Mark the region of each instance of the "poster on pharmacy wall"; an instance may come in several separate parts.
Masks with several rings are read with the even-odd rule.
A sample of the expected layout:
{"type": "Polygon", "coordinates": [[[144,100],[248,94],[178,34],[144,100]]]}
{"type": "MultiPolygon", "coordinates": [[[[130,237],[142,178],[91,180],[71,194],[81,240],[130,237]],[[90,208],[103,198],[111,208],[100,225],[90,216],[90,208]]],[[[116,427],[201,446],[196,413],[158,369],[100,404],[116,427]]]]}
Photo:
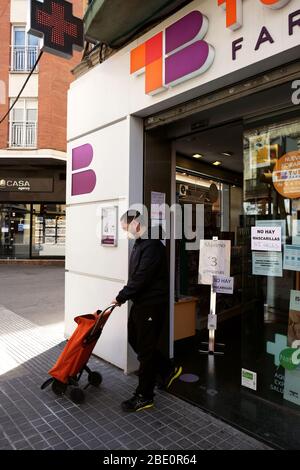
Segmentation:
{"type": "Polygon", "coordinates": [[[250,168],[254,169],[259,168],[266,167],[270,166],[270,137],[269,133],[265,133],[257,136],[250,137],[250,168]]]}
{"type": "Polygon", "coordinates": [[[292,366],[285,370],[284,397],[287,400],[299,406],[300,404],[300,354],[298,353],[300,345],[300,290],[291,290],[290,293],[289,318],[288,323],[287,346],[292,349],[286,349],[285,351],[289,353],[288,363],[292,362],[292,366]]]}
{"type": "Polygon", "coordinates": [[[221,276],[230,277],[231,248],[231,240],[200,240],[199,270],[198,271],[199,275],[198,279],[198,283],[206,285],[212,285],[213,281],[213,276],[221,276]]]}
{"type": "Polygon", "coordinates": [[[277,192],[285,198],[296,199],[300,197],[300,151],[293,151],[289,152],[280,158],[276,163],[272,174],[272,178],[274,186],[277,192]]]}
{"type": "Polygon", "coordinates": [[[300,245],[284,245],[284,260],[283,267],[285,270],[300,271],[300,245]]]}
{"type": "Polygon", "coordinates": [[[292,244],[295,245],[300,245],[300,220],[293,220],[292,229],[292,244]]]}
{"type": "Polygon", "coordinates": [[[288,330],[288,346],[292,346],[295,341],[300,341],[300,290],[291,290],[290,295],[289,317],[288,330]]]}
{"type": "Polygon", "coordinates": [[[117,237],[118,213],[118,206],[113,206],[109,207],[102,208],[101,219],[102,219],[101,236],[101,245],[103,246],[116,247],[118,242],[117,237]]]}
{"type": "Polygon", "coordinates": [[[274,369],[272,381],[270,384],[270,390],[279,394],[286,400],[300,406],[300,318],[300,290],[290,290],[290,301],[289,316],[287,336],[278,333],[272,334],[272,338],[267,342],[266,349],[267,353],[273,358],[274,364],[274,369]]]}
{"type": "Polygon", "coordinates": [[[158,220],[165,220],[166,216],[165,209],[166,195],[165,193],[157,192],[151,192],[151,219],[158,220]]]}

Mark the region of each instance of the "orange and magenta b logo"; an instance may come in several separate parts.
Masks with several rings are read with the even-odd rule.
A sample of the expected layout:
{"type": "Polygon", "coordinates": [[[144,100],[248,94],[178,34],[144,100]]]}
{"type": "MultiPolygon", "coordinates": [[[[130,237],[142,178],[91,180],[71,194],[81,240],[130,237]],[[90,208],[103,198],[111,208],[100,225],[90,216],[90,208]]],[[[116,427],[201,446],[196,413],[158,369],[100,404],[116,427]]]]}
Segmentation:
{"type": "Polygon", "coordinates": [[[131,51],[131,59],[130,64],[131,74],[139,75],[145,72],[145,90],[146,94],[153,95],[162,91],[170,86],[174,86],[182,82],[204,73],[212,65],[215,54],[214,48],[203,39],[207,33],[209,24],[207,17],[203,15],[200,11],[195,10],[185,16],[170,26],[164,31],[157,34],[131,51]]]}

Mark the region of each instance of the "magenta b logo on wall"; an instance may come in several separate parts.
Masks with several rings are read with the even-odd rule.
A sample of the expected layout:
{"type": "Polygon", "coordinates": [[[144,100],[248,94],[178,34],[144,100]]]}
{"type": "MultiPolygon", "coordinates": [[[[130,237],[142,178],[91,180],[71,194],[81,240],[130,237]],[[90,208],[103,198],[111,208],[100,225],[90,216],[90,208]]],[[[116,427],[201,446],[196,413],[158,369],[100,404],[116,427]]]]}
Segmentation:
{"type": "Polygon", "coordinates": [[[89,144],[85,144],[72,149],[72,182],[71,195],[75,196],[92,193],[96,185],[96,175],[94,171],[90,169],[89,170],[79,171],[89,167],[93,159],[93,147],[89,144]]]}
{"type": "Polygon", "coordinates": [[[198,10],[194,10],[186,15],[182,18],[131,51],[130,63],[131,74],[138,75],[145,73],[145,93],[152,95],[156,94],[168,88],[205,73],[213,63],[215,55],[215,50],[205,39],[209,26],[209,19],[198,10]]]}

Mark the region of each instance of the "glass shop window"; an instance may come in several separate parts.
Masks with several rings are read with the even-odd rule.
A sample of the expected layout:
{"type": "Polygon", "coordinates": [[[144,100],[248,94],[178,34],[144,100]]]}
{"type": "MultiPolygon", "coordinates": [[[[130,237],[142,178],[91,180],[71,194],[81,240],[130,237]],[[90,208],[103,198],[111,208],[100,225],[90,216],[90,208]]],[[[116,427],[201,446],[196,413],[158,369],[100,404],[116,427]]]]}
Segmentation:
{"type": "Polygon", "coordinates": [[[268,399],[289,406],[300,406],[300,120],[291,120],[252,129],[244,134],[244,199],[239,231],[245,247],[243,264],[244,268],[243,293],[244,298],[243,333],[243,367],[257,374],[256,392],[268,399]]]}
{"type": "Polygon", "coordinates": [[[65,256],[65,222],[66,224],[65,215],[65,211],[66,209],[64,204],[54,204],[49,203],[45,204],[37,204],[33,205],[32,248],[32,257],[65,256]]]}

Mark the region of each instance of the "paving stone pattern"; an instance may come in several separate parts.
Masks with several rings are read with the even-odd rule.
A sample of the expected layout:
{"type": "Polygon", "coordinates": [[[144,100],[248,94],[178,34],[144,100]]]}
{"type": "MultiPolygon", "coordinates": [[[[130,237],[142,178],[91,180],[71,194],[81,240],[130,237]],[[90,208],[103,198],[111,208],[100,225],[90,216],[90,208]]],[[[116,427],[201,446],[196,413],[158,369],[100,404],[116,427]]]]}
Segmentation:
{"type": "MultiPolygon", "coordinates": [[[[155,408],[131,414],[124,413],[120,408],[121,401],[130,397],[135,388],[137,379],[135,375],[126,376],[121,370],[94,357],[91,358],[90,367],[103,375],[103,382],[99,388],[89,387],[86,391],[86,402],[76,406],[67,395],[60,397],[55,396],[50,387],[45,390],[40,390],[40,385],[47,377],[47,371],[57,359],[66,342],[56,337],[49,338],[45,328],[41,328],[9,310],[0,307],[0,315],[5,320],[0,328],[0,352],[5,354],[8,362],[11,357],[16,366],[0,374],[0,449],[78,449],[133,450],[144,449],[153,450],[166,449],[170,450],[225,449],[260,450],[268,447],[245,434],[203,412],[199,409],[165,392],[156,392],[155,408]]],[[[83,386],[86,381],[86,375],[82,380],[83,386]]]]}

